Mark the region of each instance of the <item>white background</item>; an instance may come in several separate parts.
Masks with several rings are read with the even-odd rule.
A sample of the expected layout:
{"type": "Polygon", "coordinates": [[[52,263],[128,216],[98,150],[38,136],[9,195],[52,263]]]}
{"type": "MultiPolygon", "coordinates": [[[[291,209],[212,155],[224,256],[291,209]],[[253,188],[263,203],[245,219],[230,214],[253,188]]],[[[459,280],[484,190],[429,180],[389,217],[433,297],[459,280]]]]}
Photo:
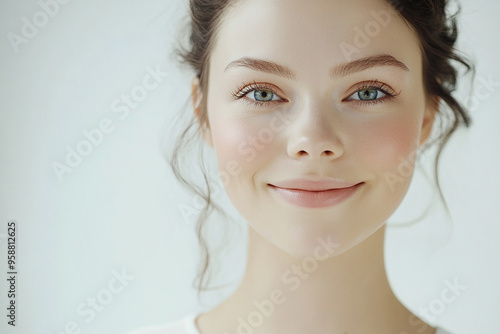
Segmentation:
{"type": "MultiPolygon", "coordinates": [[[[16,51],[9,42],[8,33],[21,34],[24,16],[30,20],[42,9],[36,0],[3,0],[0,4],[0,162],[0,273],[0,332],[5,333],[64,333],[66,328],[78,325],[82,333],[117,333],[137,327],[170,321],[216,304],[235,287],[244,267],[246,234],[243,223],[222,192],[216,198],[238,222],[220,221],[212,227],[229,230],[228,247],[221,250],[219,283],[233,283],[224,290],[207,294],[199,305],[192,284],[198,257],[193,217],[181,214],[181,208],[197,207],[192,195],[182,188],[169,170],[161,144],[162,133],[170,143],[173,138],[172,120],[177,113],[190,113],[188,96],[191,74],[169,59],[173,41],[177,40],[181,17],[187,13],[185,1],[75,0],[60,6],[57,13],[16,51]],[[17,220],[17,327],[7,326],[6,236],[8,220],[17,220]],[[95,129],[107,118],[114,126],[72,172],[64,174],[61,183],[52,167],[53,162],[65,163],[68,147],[75,149],[86,137],[81,131],[95,129]],[[144,76],[157,67],[167,75],[127,117],[113,111],[113,102],[142,84],[144,76]],[[107,303],[92,315],[89,300],[98,296],[107,303]],[[123,272],[129,277],[121,289],[113,277],[123,272]]],[[[396,226],[416,218],[432,200],[431,187],[420,174],[416,174],[408,196],[390,221],[387,236],[387,270],[396,294],[415,312],[433,306],[430,322],[456,333],[500,333],[499,241],[500,229],[500,178],[498,172],[500,161],[499,64],[500,44],[498,39],[500,3],[492,0],[462,1],[460,48],[477,64],[477,80],[469,95],[465,88],[457,96],[466,103],[471,96],[473,127],[457,131],[443,153],[441,171],[442,188],[451,212],[449,218],[441,206],[435,204],[421,222],[404,228],[396,226]],[[465,287],[452,302],[439,301],[447,280],[465,287]],[[496,86],[485,86],[487,80],[497,82],[496,86]]]]}

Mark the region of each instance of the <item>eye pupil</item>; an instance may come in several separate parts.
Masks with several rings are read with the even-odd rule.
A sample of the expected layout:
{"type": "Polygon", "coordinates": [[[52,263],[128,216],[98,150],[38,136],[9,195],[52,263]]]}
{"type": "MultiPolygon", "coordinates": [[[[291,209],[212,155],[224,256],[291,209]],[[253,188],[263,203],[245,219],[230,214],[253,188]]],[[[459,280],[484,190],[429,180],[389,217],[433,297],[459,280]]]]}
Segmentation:
{"type": "Polygon", "coordinates": [[[262,90],[257,90],[254,92],[254,96],[256,100],[261,101],[269,101],[272,99],[273,93],[268,91],[262,90]]]}
{"type": "Polygon", "coordinates": [[[358,97],[362,100],[373,100],[377,98],[378,94],[378,93],[377,89],[367,88],[366,88],[358,91],[358,97]]]}

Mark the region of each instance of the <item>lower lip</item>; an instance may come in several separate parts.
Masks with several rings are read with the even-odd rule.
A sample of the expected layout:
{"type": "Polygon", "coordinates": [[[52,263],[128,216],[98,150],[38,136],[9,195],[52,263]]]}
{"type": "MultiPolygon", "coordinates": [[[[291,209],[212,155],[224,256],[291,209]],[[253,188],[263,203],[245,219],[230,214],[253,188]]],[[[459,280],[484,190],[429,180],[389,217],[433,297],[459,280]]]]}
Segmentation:
{"type": "Polygon", "coordinates": [[[354,194],[360,187],[364,183],[362,182],[348,188],[344,188],[321,191],[309,191],[293,189],[280,188],[272,185],[268,185],[273,191],[288,202],[302,207],[313,208],[319,208],[333,206],[345,200],[354,194]]]}

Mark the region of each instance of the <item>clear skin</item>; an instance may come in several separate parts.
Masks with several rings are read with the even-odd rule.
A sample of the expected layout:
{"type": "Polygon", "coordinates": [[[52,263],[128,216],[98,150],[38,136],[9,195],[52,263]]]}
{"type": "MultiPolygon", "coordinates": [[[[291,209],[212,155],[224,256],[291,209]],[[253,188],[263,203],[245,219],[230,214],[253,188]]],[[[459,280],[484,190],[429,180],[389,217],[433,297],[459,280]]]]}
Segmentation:
{"type": "Polygon", "coordinates": [[[225,189],[231,201],[248,223],[248,254],[246,271],[241,283],[232,295],[216,307],[198,317],[197,324],[201,334],[237,333],[238,317],[245,319],[258,308],[253,303],[269,300],[274,289],[282,291],[281,303],[275,302],[273,313],[252,329],[254,334],[297,333],[385,333],[434,333],[435,329],[416,318],[393,294],[386,276],[383,256],[385,223],[401,202],[409,187],[413,170],[390,185],[387,174],[402,176],[399,169],[404,161],[412,162],[416,151],[426,140],[431,130],[436,110],[424,92],[422,77],[422,60],[418,39],[392,8],[382,0],[336,1],[328,0],[247,0],[238,2],[224,16],[210,57],[208,88],[202,92],[197,79],[193,80],[193,102],[196,115],[204,111],[200,106],[201,94],[206,94],[207,130],[202,133],[205,142],[214,149],[220,170],[226,172],[225,189]],[[305,208],[288,203],[272,192],[268,184],[282,180],[316,176],[330,177],[363,184],[353,196],[334,206],[322,208],[305,208]],[[330,69],[357,59],[389,54],[408,68],[379,64],[341,76],[330,77],[330,69]],[[285,66],[295,73],[295,79],[242,66],[234,66],[226,70],[226,65],[242,57],[263,59],[285,66]],[[356,34],[377,22],[371,11],[390,13],[390,21],[369,37],[369,42],[348,57],[340,46],[344,42],[356,47],[356,34]],[[330,241],[336,245],[327,258],[318,254],[319,239],[330,241]],[[318,264],[310,273],[300,268],[307,257],[316,259],[318,264]],[[266,87],[252,90],[253,81],[266,87]],[[262,105],[251,104],[261,99],[262,105]],[[398,94],[393,99],[387,93],[398,94]],[[239,100],[231,96],[239,93],[239,100]]]}

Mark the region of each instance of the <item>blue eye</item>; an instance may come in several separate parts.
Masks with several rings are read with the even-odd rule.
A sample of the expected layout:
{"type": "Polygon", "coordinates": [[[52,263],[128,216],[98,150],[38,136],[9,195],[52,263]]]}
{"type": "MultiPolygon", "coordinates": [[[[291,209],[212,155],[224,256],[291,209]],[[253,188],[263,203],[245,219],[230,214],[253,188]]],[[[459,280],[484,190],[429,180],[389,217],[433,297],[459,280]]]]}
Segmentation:
{"type": "Polygon", "coordinates": [[[268,84],[262,83],[258,83],[254,82],[250,84],[243,84],[243,87],[235,89],[237,90],[231,92],[231,96],[236,100],[240,99],[245,102],[257,107],[273,106],[277,103],[282,102],[287,102],[287,100],[279,96],[277,92],[276,93],[276,88],[268,84]]]}
{"type": "Polygon", "coordinates": [[[382,102],[386,102],[395,98],[399,96],[400,92],[396,92],[393,88],[388,85],[377,80],[370,80],[358,84],[356,91],[342,101],[351,101],[362,106],[374,104],[382,102]]]}
{"type": "Polygon", "coordinates": [[[372,101],[387,96],[387,94],[379,89],[373,88],[361,88],[355,93],[351,95],[348,99],[351,100],[372,101]]]}
{"type": "Polygon", "coordinates": [[[282,99],[273,92],[268,90],[254,90],[249,92],[244,96],[246,96],[258,102],[267,102],[275,100],[280,100],[282,99]]]}

